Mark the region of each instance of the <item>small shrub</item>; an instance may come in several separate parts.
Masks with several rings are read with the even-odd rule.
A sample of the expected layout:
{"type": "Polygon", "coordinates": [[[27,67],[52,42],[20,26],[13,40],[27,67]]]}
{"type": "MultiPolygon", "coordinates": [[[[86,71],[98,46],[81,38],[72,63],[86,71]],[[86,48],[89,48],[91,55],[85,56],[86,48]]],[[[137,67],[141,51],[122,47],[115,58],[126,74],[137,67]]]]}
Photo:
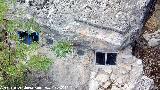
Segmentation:
{"type": "Polygon", "coordinates": [[[0,0],[0,25],[2,23],[6,13],[7,13],[8,9],[8,7],[5,1],[6,0],[0,0]]]}
{"type": "Polygon", "coordinates": [[[63,42],[59,42],[54,46],[53,46],[52,50],[54,51],[57,57],[65,57],[67,54],[72,52],[73,47],[70,42],[66,42],[62,41],[63,42]]]}
{"type": "MultiPolygon", "coordinates": [[[[40,56],[33,56],[32,55],[33,51],[34,52],[38,49],[40,45],[39,44],[35,42],[33,43],[29,46],[23,43],[20,43],[17,34],[17,30],[21,29],[30,32],[40,32],[41,30],[40,26],[33,18],[26,21],[18,20],[9,20],[6,18],[5,17],[7,13],[8,12],[9,12],[8,4],[7,4],[6,0],[0,0],[0,40],[1,38],[0,47],[0,86],[3,87],[3,86],[8,87],[24,87],[26,82],[27,72],[29,69],[34,70],[47,70],[52,63],[48,58],[40,56]],[[1,39],[2,37],[6,37],[6,35],[2,33],[3,32],[7,33],[8,38],[7,39],[8,41],[11,40],[15,41],[16,43],[15,47],[6,46],[11,44],[7,43],[2,43],[6,40],[1,39]],[[32,56],[31,58],[32,59],[27,62],[27,58],[28,56],[32,56]]],[[[17,0],[12,0],[13,2],[13,4],[15,4],[17,0]]],[[[15,16],[15,13],[14,14],[15,16]]]]}
{"type": "Polygon", "coordinates": [[[32,56],[28,63],[28,65],[31,70],[38,71],[44,71],[48,70],[52,63],[53,62],[49,59],[45,57],[41,56],[32,56]]]}

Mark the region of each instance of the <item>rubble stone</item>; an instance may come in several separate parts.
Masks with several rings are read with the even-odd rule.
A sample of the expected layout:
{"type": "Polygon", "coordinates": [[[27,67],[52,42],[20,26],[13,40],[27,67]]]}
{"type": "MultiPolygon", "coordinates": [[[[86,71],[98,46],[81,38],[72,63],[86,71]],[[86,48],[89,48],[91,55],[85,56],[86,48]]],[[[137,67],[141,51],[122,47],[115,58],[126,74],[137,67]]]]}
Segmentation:
{"type": "Polygon", "coordinates": [[[154,47],[158,45],[160,45],[160,29],[159,29],[153,33],[149,33],[143,34],[143,36],[148,42],[149,46],[154,47]]]}
{"type": "Polygon", "coordinates": [[[94,79],[101,82],[107,82],[105,81],[109,80],[109,76],[105,74],[98,74],[96,78],[94,79]]]}
{"type": "Polygon", "coordinates": [[[135,90],[150,90],[154,89],[154,81],[146,76],[143,76],[139,81],[135,87],[135,90]]]}

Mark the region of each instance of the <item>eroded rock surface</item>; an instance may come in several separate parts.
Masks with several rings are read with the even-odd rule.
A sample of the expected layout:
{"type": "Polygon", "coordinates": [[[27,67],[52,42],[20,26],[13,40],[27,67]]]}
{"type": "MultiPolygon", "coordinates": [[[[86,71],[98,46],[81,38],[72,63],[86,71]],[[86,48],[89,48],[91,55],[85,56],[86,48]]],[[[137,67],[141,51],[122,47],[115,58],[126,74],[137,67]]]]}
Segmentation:
{"type": "Polygon", "coordinates": [[[61,34],[69,34],[70,39],[74,39],[73,38],[72,36],[77,37],[88,38],[92,39],[93,38],[103,41],[100,43],[108,43],[104,45],[106,45],[110,44],[111,45],[116,49],[124,47],[130,43],[138,37],[138,33],[140,32],[146,17],[145,16],[149,13],[150,9],[154,3],[154,0],[101,0],[78,0],[80,1],[74,0],[26,0],[25,3],[20,0],[16,7],[14,8],[23,8],[23,10],[27,11],[27,14],[22,16],[29,18],[34,16],[35,17],[37,22],[43,26],[45,26],[49,27],[54,30],[61,32],[61,34]]]}
{"type": "Polygon", "coordinates": [[[149,46],[154,47],[160,45],[160,29],[159,29],[153,33],[147,33],[142,36],[148,41],[149,46]]]}
{"type": "Polygon", "coordinates": [[[74,89],[81,90],[106,90],[104,89],[111,90],[149,90],[153,88],[153,84],[154,84],[153,80],[148,78],[145,76],[143,76],[143,67],[142,60],[135,58],[137,57],[132,56],[131,49],[132,48],[126,48],[128,49],[122,51],[118,53],[116,65],[108,65],[102,66],[104,65],[98,66],[94,65],[94,59],[95,61],[94,53],[93,51],[88,49],[82,48],[75,49],[73,53],[68,55],[66,58],[57,58],[54,54],[48,47],[44,46],[37,52],[40,54],[47,55],[50,59],[54,60],[54,64],[50,68],[50,70],[44,73],[39,73],[31,75],[32,79],[33,79],[32,83],[35,83],[31,86],[35,86],[50,87],[61,87],[63,86],[67,88],[63,90],[76,90],[74,89]],[[83,51],[83,53],[84,54],[78,55],[79,50],[83,51]]]}
{"type": "MultiPolygon", "coordinates": [[[[54,42],[62,39],[69,40],[73,41],[83,46],[88,49],[81,49],[82,52],[78,53],[80,48],[79,48],[65,58],[57,58],[52,52],[49,48],[49,46],[41,48],[38,53],[46,56],[54,60],[54,64],[48,72],[44,74],[34,75],[36,80],[34,81],[39,83],[32,86],[45,86],[43,85],[52,86],[60,86],[62,85],[71,87],[68,90],[74,89],[79,90],[101,90],[105,89],[114,90],[130,90],[134,89],[136,90],[136,86],[141,84],[139,84],[142,80],[147,78],[143,78],[143,65],[141,60],[136,58],[132,54],[131,48],[124,47],[127,46],[138,37],[145,20],[146,16],[149,12],[155,0],[27,0],[23,1],[21,0],[15,5],[17,6],[12,7],[14,12],[19,11],[15,9],[24,10],[27,14],[15,16],[11,18],[21,17],[24,19],[28,19],[34,17],[37,23],[38,23],[43,27],[43,31],[52,35],[49,37],[54,45],[54,42]],[[106,52],[118,51],[117,61],[115,66],[110,65],[106,66],[99,67],[93,64],[95,57],[94,52],[96,50],[100,50],[106,52]],[[46,83],[44,78],[39,78],[44,76],[49,76],[50,79],[48,79],[50,83],[46,83]],[[123,48],[125,50],[120,50],[123,48]]],[[[152,85],[152,81],[148,79],[145,81],[150,84],[143,84],[141,85],[147,86],[148,90],[151,88],[146,85],[152,85]]],[[[141,89],[140,90],[144,87],[137,86],[141,89]]]]}
{"type": "Polygon", "coordinates": [[[127,55],[125,51],[121,52],[119,52],[119,56],[117,58],[117,65],[113,66],[112,65],[104,66],[95,66],[92,70],[90,78],[91,78],[89,84],[89,90],[149,90],[153,89],[153,84],[154,84],[153,80],[148,78],[145,76],[143,76],[143,67],[142,60],[138,59],[130,54],[129,55],[129,50],[127,50],[127,55]],[[143,81],[144,79],[144,83],[143,81]],[[124,56],[126,57],[123,57],[124,56]]]}

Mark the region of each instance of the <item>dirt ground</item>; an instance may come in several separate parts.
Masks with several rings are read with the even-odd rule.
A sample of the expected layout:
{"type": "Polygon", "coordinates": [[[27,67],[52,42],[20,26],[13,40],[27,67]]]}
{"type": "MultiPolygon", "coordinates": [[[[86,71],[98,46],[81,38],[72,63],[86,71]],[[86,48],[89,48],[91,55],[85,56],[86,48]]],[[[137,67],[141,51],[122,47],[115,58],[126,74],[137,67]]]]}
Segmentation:
{"type": "MultiPolygon", "coordinates": [[[[155,88],[156,90],[160,90],[160,45],[155,47],[151,47],[147,45],[149,44],[147,42],[143,37],[142,35],[135,43],[135,46],[133,48],[133,55],[134,55],[138,58],[142,59],[143,60],[144,68],[144,74],[148,76],[149,78],[153,79],[155,84],[155,88]]],[[[150,18],[144,26],[144,33],[152,33],[158,30],[159,28],[160,30],[160,0],[157,0],[157,3],[155,7],[155,11],[154,11],[152,16],[150,16],[150,18]]]]}
{"type": "Polygon", "coordinates": [[[141,59],[143,60],[144,68],[144,74],[150,78],[151,78],[153,79],[155,84],[156,90],[160,90],[160,47],[147,47],[143,48],[139,47],[139,44],[136,44],[135,51],[134,53],[136,57],[141,59]]]}

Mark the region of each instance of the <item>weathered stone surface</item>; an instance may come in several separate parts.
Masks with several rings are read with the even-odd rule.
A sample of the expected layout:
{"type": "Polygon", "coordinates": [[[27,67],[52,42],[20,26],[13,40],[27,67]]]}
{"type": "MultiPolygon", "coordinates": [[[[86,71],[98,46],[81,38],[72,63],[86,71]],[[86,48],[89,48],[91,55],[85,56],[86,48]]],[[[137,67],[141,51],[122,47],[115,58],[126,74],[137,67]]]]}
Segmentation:
{"type": "Polygon", "coordinates": [[[90,77],[90,70],[91,66],[90,68],[91,61],[93,58],[93,52],[91,51],[85,50],[84,55],[82,56],[77,56],[77,54],[75,50],[72,56],[70,53],[66,58],[63,59],[63,58],[56,59],[53,66],[53,70],[51,72],[54,79],[53,80],[57,81],[59,85],[64,85],[80,88],[80,86],[87,85],[89,81],[90,77]]]}
{"type": "Polygon", "coordinates": [[[160,45],[160,29],[159,29],[153,33],[149,33],[143,34],[143,36],[148,42],[149,46],[155,47],[154,46],[160,45]]]}
{"type": "Polygon", "coordinates": [[[109,80],[109,76],[105,74],[98,74],[95,79],[96,81],[103,82],[107,82],[105,81],[109,80]]]}
{"type": "Polygon", "coordinates": [[[89,83],[89,90],[97,90],[99,85],[98,82],[99,81],[91,80],[89,83]]]}
{"type": "Polygon", "coordinates": [[[78,64],[72,65],[72,69],[71,67],[69,67],[71,64],[66,65],[65,63],[59,63],[59,64],[55,62],[55,64],[53,68],[57,68],[55,69],[53,69],[53,75],[54,79],[52,80],[56,80],[60,85],[64,85],[69,86],[77,87],[86,83],[87,83],[87,82],[89,78],[89,72],[87,73],[84,67],[82,66],[84,65],[76,65],[78,64]],[[62,67],[57,67],[60,66],[62,67]]]}
{"type": "MultiPolygon", "coordinates": [[[[49,46],[42,46],[38,51],[38,53],[42,55],[46,55],[46,56],[54,61],[54,62],[52,66],[49,71],[48,70],[45,74],[41,73],[39,73],[29,76],[32,77],[33,77],[33,81],[34,85],[32,86],[37,86],[39,84],[41,86],[45,86],[45,85],[49,87],[59,87],[63,86],[68,87],[66,90],[76,89],[79,90],[88,90],[88,83],[90,79],[90,65],[91,61],[89,61],[93,59],[93,52],[91,51],[85,50],[84,55],[80,56],[77,56],[76,50],[79,50],[80,48],[79,49],[75,49],[75,51],[69,55],[65,58],[57,58],[54,54],[49,48],[49,46]],[[46,79],[48,78],[44,78],[48,76],[49,77],[47,81],[46,79]],[[90,63],[82,63],[86,61],[90,63]]],[[[95,77],[94,75],[93,78],[95,77]]],[[[92,73],[91,74],[92,76],[92,73]]]]}
{"type": "Polygon", "coordinates": [[[10,43],[10,47],[13,48],[17,47],[16,46],[16,42],[11,40],[7,41],[10,43]]]}
{"type": "MultiPolygon", "coordinates": [[[[138,59],[130,54],[129,55],[129,51],[127,55],[127,50],[125,53],[125,49],[123,52],[119,52],[119,55],[123,55],[122,56],[117,58],[118,62],[117,65],[113,66],[111,66],[99,67],[98,72],[97,69],[93,69],[95,70],[94,75],[93,72],[91,76],[92,78],[92,82],[97,81],[98,81],[98,84],[101,88],[98,89],[98,88],[94,90],[99,90],[103,89],[101,90],[111,87],[113,87],[109,89],[113,90],[111,89],[116,90],[134,90],[134,88],[138,83],[138,81],[142,78],[143,74],[143,67],[142,60],[138,59]],[[123,57],[124,55],[124,59],[123,57]],[[94,78],[95,76],[95,80],[94,78]]],[[[90,88],[93,88],[93,86],[90,86],[90,88]]]]}
{"type": "Polygon", "coordinates": [[[112,86],[111,90],[121,90],[121,89],[115,86],[112,86]]]}
{"type": "Polygon", "coordinates": [[[158,27],[158,17],[157,19],[156,14],[155,11],[151,17],[150,15],[150,17],[147,21],[144,26],[145,31],[143,32],[147,33],[145,32],[149,33],[152,33],[156,31],[158,27]],[[154,13],[155,13],[155,14],[154,15],[154,13]]]}
{"type": "Polygon", "coordinates": [[[43,26],[47,26],[53,29],[61,32],[61,34],[65,33],[66,34],[68,33],[69,35],[73,34],[81,37],[84,36],[90,38],[94,38],[103,41],[100,43],[109,43],[104,45],[111,45],[113,46],[112,50],[115,47],[120,48],[120,46],[124,46],[127,44],[132,42],[132,38],[134,40],[138,33],[141,29],[143,24],[143,20],[145,17],[145,13],[149,8],[152,3],[150,0],[119,0],[84,0],[76,1],[78,0],[57,0],[59,1],[51,0],[35,0],[27,1],[16,6],[16,8],[20,8],[20,7],[27,11],[27,15],[24,16],[30,18],[30,15],[35,17],[37,22],[43,26]]]}
{"type": "Polygon", "coordinates": [[[106,84],[103,85],[104,88],[108,88],[111,84],[111,83],[112,82],[108,81],[104,83],[106,84]]]}
{"type": "Polygon", "coordinates": [[[52,81],[52,76],[50,76],[45,72],[31,72],[33,73],[28,73],[28,76],[26,76],[30,79],[26,79],[29,81],[25,83],[27,83],[26,86],[29,86],[32,87],[30,86],[35,87],[39,86],[42,87],[50,87],[50,88],[56,84],[54,83],[56,82],[52,81]]]}
{"type": "MultiPolygon", "coordinates": [[[[46,42],[49,44],[43,47],[39,50],[39,54],[45,55],[54,61],[52,68],[46,75],[51,76],[50,79],[52,83],[45,82],[45,79],[41,79],[43,83],[50,85],[60,86],[62,85],[66,86],[70,86],[74,89],[79,90],[96,90],[101,89],[98,87],[105,85],[104,89],[111,85],[111,90],[132,90],[136,85],[138,80],[141,79],[143,72],[143,66],[141,60],[135,58],[132,54],[131,48],[124,48],[131,42],[138,37],[144,22],[146,12],[150,4],[152,4],[151,0],[32,0],[28,0],[24,3],[16,4],[17,6],[11,8],[21,8],[27,12],[27,14],[23,16],[23,19],[34,17],[36,21],[43,27],[43,31],[49,34],[45,36],[46,42]],[[57,58],[52,52],[49,48],[51,44],[59,40],[70,40],[77,44],[86,47],[90,50],[85,50],[81,49],[77,49],[65,58],[57,58]],[[91,50],[96,50],[108,52],[115,52],[123,48],[124,50],[118,52],[117,61],[115,66],[106,66],[98,67],[92,63],[95,58],[94,52],[91,50]],[[108,67],[111,69],[109,70],[105,69],[108,67]],[[105,82],[109,82],[106,85],[105,82]],[[51,38],[51,43],[49,42],[51,38]]],[[[37,81],[37,78],[41,77],[41,74],[34,79],[37,81]]],[[[21,15],[17,17],[22,17],[21,15]]]]}
{"type": "Polygon", "coordinates": [[[135,89],[133,90],[150,90],[154,89],[154,81],[151,79],[145,76],[143,76],[139,81],[135,87],[135,89]]]}
{"type": "Polygon", "coordinates": [[[77,48],[72,54],[74,55],[70,55],[65,58],[56,58],[52,52],[45,46],[38,52],[48,56],[50,58],[55,60],[54,64],[51,70],[50,72],[49,70],[49,75],[51,79],[53,85],[59,86],[61,85],[68,86],[72,86],[72,89],[76,88],[80,90],[83,88],[86,88],[86,90],[99,90],[112,86],[111,90],[117,89],[124,90],[132,90],[141,78],[143,74],[143,67],[142,62],[141,60],[136,58],[130,54],[125,51],[119,52],[120,56],[121,54],[122,56],[117,58],[118,62],[117,65],[113,66],[106,66],[98,67],[94,65],[95,66],[90,67],[91,62],[94,62],[91,60],[94,60],[94,52],[90,51],[91,50],[86,50],[83,48],[77,48]],[[76,56],[74,54],[78,55],[77,54],[78,49],[79,50],[85,50],[84,55],[76,56]],[[90,63],[85,63],[85,61],[89,62],[90,63]],[[86,86],[87,84],[88,86],[88,87],[86,86]],[[100,88],[101,85],[101,89],[100,88]]]}
{"type": "Polygon", "coordinates": [[[112,69],[113,68],[109,67],[103,70],[108,74],[111,74],[112,73],[112,69]]]}

